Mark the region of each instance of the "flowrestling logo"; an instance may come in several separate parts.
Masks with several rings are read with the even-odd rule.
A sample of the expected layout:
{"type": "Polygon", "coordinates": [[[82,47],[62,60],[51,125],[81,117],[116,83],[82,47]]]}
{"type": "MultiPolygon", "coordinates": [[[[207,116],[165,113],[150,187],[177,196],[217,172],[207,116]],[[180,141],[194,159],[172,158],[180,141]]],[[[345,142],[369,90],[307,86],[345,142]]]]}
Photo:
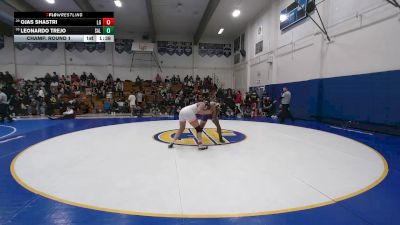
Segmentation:
{"type": "MultiPolygon", "coordinates": [[[[217,129],[213,128],[205,128],[203,131],[203,144],[208,146],[217,145],[221,145],[228,144],[237,143],[244,140],[247,137],[241,133],[236,131],[228,130],[223,129],[222,132],[223,140],[226,142],[222,143],[219,140],[217,129]]],[[[192,128],[190,129],[185,129],[183,133],[181,134],[180,139],[175,143],[178,145],[196,146],[198,144],[196,136],[198,132],[192,128]]],[[[165,143],[169,143],[173,141],[174,136],[177,130],[170,130],[161,132],[154,135],[154,139],[161,142],[165,143]]]]}

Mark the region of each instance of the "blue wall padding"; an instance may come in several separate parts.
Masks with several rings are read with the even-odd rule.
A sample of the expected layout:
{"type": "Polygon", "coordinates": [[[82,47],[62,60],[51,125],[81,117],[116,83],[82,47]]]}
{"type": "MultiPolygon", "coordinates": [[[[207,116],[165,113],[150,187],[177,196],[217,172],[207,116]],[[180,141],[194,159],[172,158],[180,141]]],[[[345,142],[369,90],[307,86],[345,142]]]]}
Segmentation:
{"type": "Polygon", "coordinates": [[[361,122],[396,126],[400,126],[400,70],[391,71],[331,78],[310,80],[306,81],[270,85],[266,86],[268,92],[273,99],[279,99],[282,87],[287,86],[292,94],[291,111],[296,118],[311,119],[315,119],[315,117],[328,118],[357,121],[361,122]]]}

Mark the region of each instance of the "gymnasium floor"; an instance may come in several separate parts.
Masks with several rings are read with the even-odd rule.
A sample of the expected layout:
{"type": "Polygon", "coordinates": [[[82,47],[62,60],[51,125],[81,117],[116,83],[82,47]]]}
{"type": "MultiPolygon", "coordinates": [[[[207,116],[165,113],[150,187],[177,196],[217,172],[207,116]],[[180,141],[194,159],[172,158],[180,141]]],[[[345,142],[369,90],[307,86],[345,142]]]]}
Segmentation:
{"type": "Polygon", "coordinates": [[[20,120],[13,123],[0,125],[0,224],[74,224],[78,225],[95,224],[264,224],[291,225],[300,224],[389,225],[400,224],[400,137],[339,128],[315,122],[301,121],[280,125],[269,119],[259,119],[255,121],[221,120],[226,145],[218,142],[215,130],[210,122],[205,130],[205,143],[210,145],[209,150],[199,152],[194,146],[196,142],[194,129],[187,129],[179,145],[171,150],[166,145],[178,123],[167,118],[83,118],[78,120],[52,121],[46,119],[32,120],[20,120]]]}

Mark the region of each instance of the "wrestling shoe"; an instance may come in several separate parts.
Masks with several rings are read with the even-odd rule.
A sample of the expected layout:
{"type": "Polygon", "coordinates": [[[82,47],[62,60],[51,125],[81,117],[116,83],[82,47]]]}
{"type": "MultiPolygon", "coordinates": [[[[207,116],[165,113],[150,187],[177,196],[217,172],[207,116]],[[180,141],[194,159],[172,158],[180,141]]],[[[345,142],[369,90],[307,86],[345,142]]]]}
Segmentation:
{"type": "Polygon", "coordinates": [[[168,148],[173,148],[174,143],[170,143],[168,146],[168,148]]]}
{"type": "Polygon", "coordinates": [[[208,149],[208,146],[200,145],[198,146],[198,150],[200,150],[200,151],[208,149]]]}

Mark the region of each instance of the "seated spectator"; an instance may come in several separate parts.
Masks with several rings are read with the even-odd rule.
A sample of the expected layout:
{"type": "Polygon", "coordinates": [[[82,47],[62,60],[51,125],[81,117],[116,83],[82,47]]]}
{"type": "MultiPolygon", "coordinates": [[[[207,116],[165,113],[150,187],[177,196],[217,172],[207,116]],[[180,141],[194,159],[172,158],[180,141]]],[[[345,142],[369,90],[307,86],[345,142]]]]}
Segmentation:
{"type": "Polygon", "coordinates": [[[47,105],[45,101],[44,101],[40,103],[39,110],[40,115],[43,116],[46,114],[47,109],[47,105]]]}
{"type": "Polygon", "coordinates": [[[71,84],[71,82],[72,80],[70,75],[67,75],[65,81],[67,85],[71,84]]]}
{"type": "Polygon", "coordinates": [[[273,115],[274,113],[274,104],[278,101],[273,101],[269,98],[271,97],[264,97],[263,106],[263,112],[265,115],[265,116],[269,117],[273,115]]]}
{"type": "Polygon", "coordinates": [[[252,111],[251,107],[247,105],[247,107],[246,105],[243,113],[244,117],[245,118],[250,118],[252,115],[252,111]]]}
{"type": "Polygon", "coordinates": [[[175,74],[173,74],[170,81],[171,83],[175,84],[176,80],[176,78],[175,74]]]}
{"type": "Polygon", "coordinates": [[[73,83],[75,82],[79,82],[79,78],[77,74],[73,73],[71,76],[71,78],[70,82],[73,83]]]}
{"type": "Polygon", "coordinates": [[[168,74],[165,79],[165,83],[169,83],[170,81],[168,74]]]}
{"type": "Polygon", "coordinates": [[[253,118],[259,115],[258,114],[257,102],[253,102],[252,104],[251,102],[251,108],[252,112],[251,113],[251,117],[253,118]]]}
{"type": "Polygon", "coordinates": [[[160,108],[155,104],[153,104],[153,106],[150,110],[151,115],[154,117],[159,116],[160,114],[160,108]]]}
{"type": "Polygon", "coordinates": [[[53,80],[50,85],[50,92],[53,94],[57,94],[58,92],[58,87],[59,85],[57,81],[53,80]]]}
{"type": "Polygon", "coordinates": [[[184,85],[186,85],[187,84],[189,80],[189,76],[187,74],[184,79],[184,85]]]}
{"type": "Polygon", "coordinates": [[[234,117],[235,115],[233,110],[231,109],[233,108],[227,107],[226,114],[226,116],[230,117],[234,117]]]}
{"type": "Polygon", "coordinates": [[[49,116],[48,118],[52,120],[54,120],[61,119],[59,120],[68,119],[74,119],[75,117],[75,113],[71,106],[68,106],[65,112],[63,112],[61,116],[49,116]]]}
{"type": "Polygon", "coordinates": [[[156,78],[155,79],[157,83],[161,83],[161,77],[157,72],[156,78]]]}

